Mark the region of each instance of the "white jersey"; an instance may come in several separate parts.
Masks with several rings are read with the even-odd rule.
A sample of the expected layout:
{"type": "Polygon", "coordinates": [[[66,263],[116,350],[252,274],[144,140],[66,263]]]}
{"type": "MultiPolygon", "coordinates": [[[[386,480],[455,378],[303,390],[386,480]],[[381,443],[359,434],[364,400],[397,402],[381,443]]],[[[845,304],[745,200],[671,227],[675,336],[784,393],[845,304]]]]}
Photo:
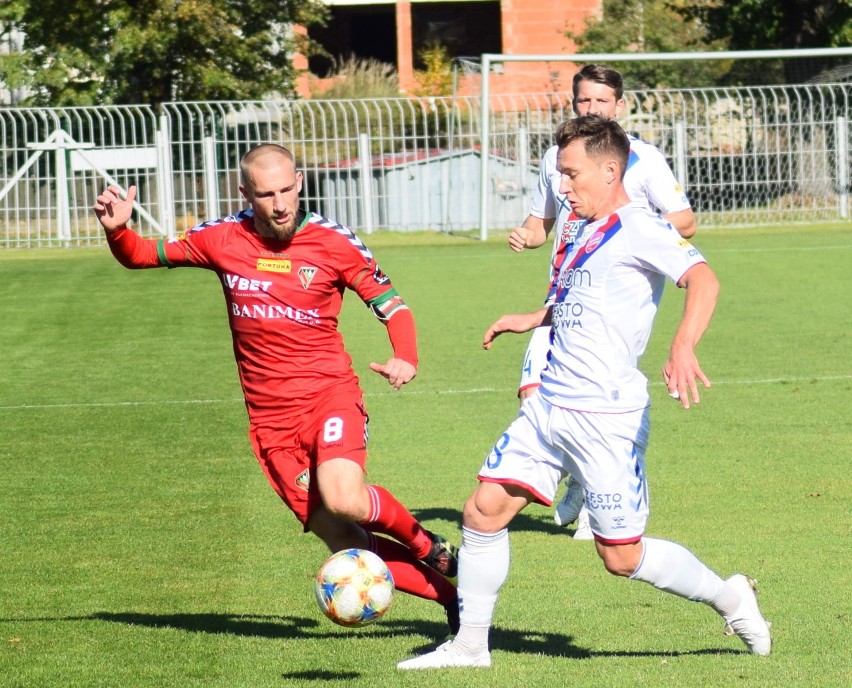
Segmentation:
{"type": "MultiPolygon", "coordinates": [[[[662,154],[656,147],[637,138],[628,135],[630,142],[630,153],[623,181],[624,186],[629,198],[662,215],[691,208],[689,201],[662,154]]],[[[541,218],[554,218],[554,240],[551,263],[551,281],[554,276],[565,248],[575,241],[585,221],[572,215],[564,196],[559,193],[561,177],[556,167],[558,146],[553,146],[546,151],[541,161],[539,178],[533,197],[529,214],[541,218]]]]}
{"type": "Polygon", "coordinates": [[[679,236],[674,228],[641,204],[633,202],[605,218],[587,225],[578,241],[570,247],[555,283],[552,311],[551,346],[547,364],[541,375],[540,393],[552,405],[579,411],[615,413],[637,410],[648,406],[647,378],[638,370],[638,362],[646,347],[666,278],[677,282],[689,268],[705,261],[696,248],[679,236]]]}

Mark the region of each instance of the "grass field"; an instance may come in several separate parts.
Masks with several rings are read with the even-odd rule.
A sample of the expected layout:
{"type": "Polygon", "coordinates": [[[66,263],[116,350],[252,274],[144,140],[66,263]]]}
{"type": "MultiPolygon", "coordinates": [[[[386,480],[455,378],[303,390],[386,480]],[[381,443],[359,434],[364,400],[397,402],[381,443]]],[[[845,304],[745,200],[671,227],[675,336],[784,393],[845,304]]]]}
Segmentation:
{"type": "MultiPolygon", "coordinates": [[[[211,274],[191,270],[126,272],[102,249],[0,252],[0,686],[148,687],[435,686],[762,686],[852,686],[852,578],[850,574],[852,405],[852,226],[705,232],[696,240],[724,285],[716,318],[698,350],[703,367],[715,384],[689,412],[668,399],[658,376],[683,296],[669,287],[643,365],[652,380],[652,436],[648,459],[653,508],[648,533],[685,543],[724,577],[741,570],[759,579],[763,612],[774,624],[775,651],[769,659],[749,656],[711,610],[605,574],[589,542],[574,542],[552,523],[550,509],[531,507],[512,524],[512,570],[495,612],[493,669],[402,674],[394,663],[429,646],[446,632],[439,606],[399,594],[386,619],[365,630],[336,628],[321,615],[312,598],[312,575],[326,555],[318,541],[305,534],[268,486],[251,453],[219,284],[211,274]]],[[[418,317],[421,371],[412,385],[395,394],[366,365],[389,355],[384,329],[351,297],[341,323],[372,412],[370,478],[394,491],[429,527],[458,541],[460,512],[483,456],[517,411],[514,392],[527,337],[506,335],[488,352],[480,350],[481,333],[500,313],[539,307],[548,256],[542,251],[513,255],[499,238],[484,243],[448,237],[379,235],[365,238],[418,317]]]]}

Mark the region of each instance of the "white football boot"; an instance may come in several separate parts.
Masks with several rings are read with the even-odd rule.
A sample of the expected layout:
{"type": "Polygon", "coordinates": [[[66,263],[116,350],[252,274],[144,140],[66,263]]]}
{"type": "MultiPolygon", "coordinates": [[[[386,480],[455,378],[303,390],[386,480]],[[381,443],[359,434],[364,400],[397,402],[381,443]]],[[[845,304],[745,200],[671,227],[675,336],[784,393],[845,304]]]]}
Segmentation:
{"type": "Polygon", "coordinates": [[[584,508],[582,508],[577,518],[577,525],[576,530],[573,536],[573,539],[578,540],[594,540],[594,535],[591,529],[589,521],[589,512],[584,508]]]}
{"type": "Polygon", "coordinates": [[[452,640],[448,640],[433,651],[398,663],[397,669],[408,670],[437,669],[455,667],[472,667],[487,668],[491,666],[491,658],[489,650],[485,650],[475,655],[470,655],[463,652],[455,645],[452,640]]]}
{"type": "Polygon", "coordinates": [[[580,483],[573,478],[573,476],[570,476],[566,482],[566,490],[562,498],[557,504],[553,515],[554,521],[557,525],[566,526],[575,521],[578,517],[583,506],[584,500],[584,491],[580,483]]]}
{"type": "Polygon", "coordinates": [[[772,643],[769,629],[770,625],[762,616],[758,606],[756,595],[756,581],[742,574],[735,574],[725,581],[739,592],[741,601],[735,612],[725,618],[726,624],[725,635],[738,635],[751,652],[758,655],[765,656],[770,655],[772,643]]]}

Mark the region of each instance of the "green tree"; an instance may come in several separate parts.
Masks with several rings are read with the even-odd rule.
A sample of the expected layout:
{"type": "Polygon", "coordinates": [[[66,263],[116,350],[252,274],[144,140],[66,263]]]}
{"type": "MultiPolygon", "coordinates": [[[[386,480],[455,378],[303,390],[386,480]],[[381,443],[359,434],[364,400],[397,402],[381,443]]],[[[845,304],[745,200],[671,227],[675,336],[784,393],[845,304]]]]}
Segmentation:
{"type": "Polygon", "coordinates": [[[27,87],[32,93],[28,105],[145,104],[155,105],[170,100],[259,99],[273,92],[290,95],[296,75],[291,60],[294,49],[311,53],[310,41],[291,32],[292,23],[308,26],[324,21],[327,10],[320,0],[179,0],[115,0],[96,2],[89,0],[6,0],[0,12],[0,26],[18,28],[26,34],[23,52],[0,56],[0,79],[12,88],[27,87]]]}
{"type": "MultiPolygon", "coordinates": [[[[753,50],[840,47],[852,45],[852,2],[847,0],[755,0],[706,0],[684,8],[681,13],[690,20],[700,22],[706,27],[709,39],[725,41],[731,50],[753,50]]],[[[799,83],[817,74],[826,65],[817,61],[788,60],[774,66],[787,83],[799,83]]],[[[737,65],[742,80],[748,80],[755,70],[766,71],[766,61],[737,65]]]]}
{"type": "MultiPolygon", "coordinates": [[[[601,17],[588,20],[584,32],[566,35],[576,43],[579,52],[670,52],[786,49],[845,46],[852,44],[852,1],[847,0],[651,0],[603,0],[601,17]]],[[[623,71],[630,88],[677,87],[771,83],[802,83],[829,66],[826,61],[799,59],[784,60],[692,61],[673,62],[626,62],[612,65],[623,71]]]]}
{"type": "MultiPolygon", "coordinates": [[[[577,53],[640,53],[700,51],[725,49],[725,38],[711,40],[698,17],[684,17],[684,0],[603,0],[601,16],[588,19],[584,30],[578,34],[569,32],[565,35],[577,45],[577,53]]],[[[631,89],[691,87],[714,84],[726,70],[726,65],[716,61],[612,62],[625,76],[626,85],[631,89]]]]}
{"type": "Polygon", "coordinates": [[[426,69],[421,70],[415,70],[414,75],[418,85],[415,91],[415,95],[422,96],[447,96],[453,93],[453,75],[452,71],[453,63],[446,47],[438,43],[430,43],[420,50],[419,57],[426,69]]]}

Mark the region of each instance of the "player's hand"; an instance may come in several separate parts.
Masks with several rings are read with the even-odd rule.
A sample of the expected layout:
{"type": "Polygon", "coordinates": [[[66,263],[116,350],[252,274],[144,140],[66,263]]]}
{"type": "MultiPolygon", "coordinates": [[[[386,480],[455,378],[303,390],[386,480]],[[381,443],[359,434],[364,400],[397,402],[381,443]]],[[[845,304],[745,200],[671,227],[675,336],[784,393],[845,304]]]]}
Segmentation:
{"type": "Polygon", "coordinates": [[[121,189],[117,186],[111,185],[102,193],[98,196],[93,208],[98,220],[107,232],[115,231],[125,226],[130,219],[137,190],[135,184],[129,187],[125,198],[121,198],[121,189]]]}
{"type": "Polygon", "coordinates": [[[700,380],[706,389],[711,387],[711,382],[703,372],[694,353],[690,351],[672,352],[662,371],[663,378],[670,396],[679,401],[684,409],[688,409],[690,405],[690,396],[694,404],[700,404],[699,388],[695,380],[700,380]]]}
{"type": "Polygon", "coordinates": [[[517,227],[512,230],[508,238],[508,242],[511,249],[516,252],[522,252],[527,246],[527,241],[530,230],[522,226],[521,227],[517,227]]]}
{"type": "Polygon", "coordinates": [[[543,323],[540,312],[534,313],[512,314],[503,315],[489,327],[484,336],[482,345],[485,350],[490,349],[493,341],[500,335],[507,332],[516,333],[524,333],[543,323]]]}
{"type": "Polygon", "coordinates": [[[399,358],[391,358],[384,364],[379,364],[374,362],[370,363],[370,369],[386,378],[391,386],[398,390],[405,384],[409,383],[416,376],[417,370],[416,366],[409,362],[399,358]]]}

